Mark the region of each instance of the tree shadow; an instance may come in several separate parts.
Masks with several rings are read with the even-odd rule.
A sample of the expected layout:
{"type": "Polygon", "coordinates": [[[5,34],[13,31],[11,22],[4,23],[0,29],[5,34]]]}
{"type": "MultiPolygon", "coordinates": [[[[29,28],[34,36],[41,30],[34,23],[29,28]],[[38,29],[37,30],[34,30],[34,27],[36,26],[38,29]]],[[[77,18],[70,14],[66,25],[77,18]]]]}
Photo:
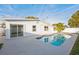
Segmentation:
{"type": "Polygon", "coordinates": [[[0,51],[3,46],[3,43],[0,43],[0,51]]]}

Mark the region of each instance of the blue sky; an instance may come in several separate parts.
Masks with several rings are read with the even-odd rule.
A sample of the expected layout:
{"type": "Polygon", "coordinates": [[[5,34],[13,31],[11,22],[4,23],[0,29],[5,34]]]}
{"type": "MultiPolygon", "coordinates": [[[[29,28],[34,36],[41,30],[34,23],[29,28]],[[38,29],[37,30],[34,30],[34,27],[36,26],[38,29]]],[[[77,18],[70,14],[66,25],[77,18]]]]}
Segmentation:
{"type": "Polygon", "coordinates": [[[12,4],[14,5],[10,4],[3,4],[1,5],[0,3],[0,18],[9,17],[19,17],[32,16],[36,16],[40,18],[42,20],[46,21],[50,23],[56,23],[60,22],[67,23],[67,22],[71,15],[77,11],[78,9],[79,11],[79,5],[77,4],[12,4]]]}

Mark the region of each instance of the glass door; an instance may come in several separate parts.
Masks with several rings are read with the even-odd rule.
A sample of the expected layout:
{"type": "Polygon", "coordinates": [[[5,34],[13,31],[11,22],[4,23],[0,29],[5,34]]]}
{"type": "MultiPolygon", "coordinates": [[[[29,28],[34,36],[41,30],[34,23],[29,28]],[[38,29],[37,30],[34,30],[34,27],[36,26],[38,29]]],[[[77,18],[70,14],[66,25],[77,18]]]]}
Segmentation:
{"type": "Polygon", "coordinates": [[[23,36],[23,25],[12,25],[11,23],[10,28],[10,33],[11,37],[14,37],[23,36]]]}
{"type": "Polygon", "coordinates": [[[18,25],[18,36],[23,36],[23,25],[18,25]]]}
{"type": "Polygon", "coordinates": [[[10,33],[11,37],[17,37],[17,25],[10,25],[10,33]]]}

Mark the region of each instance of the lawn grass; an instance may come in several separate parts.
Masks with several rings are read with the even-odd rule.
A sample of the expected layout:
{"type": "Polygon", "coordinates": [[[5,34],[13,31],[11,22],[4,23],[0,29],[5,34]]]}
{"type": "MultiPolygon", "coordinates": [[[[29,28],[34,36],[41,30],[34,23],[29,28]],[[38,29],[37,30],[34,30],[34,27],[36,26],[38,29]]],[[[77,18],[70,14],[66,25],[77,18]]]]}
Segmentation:
{"type": "Polygon", "coordinates": [[[4,43],[0,43],[0,50],[2,48],[3,44],[4,43]]]}
{"type": "Polygon", "coordinates": [[[76,41],[70,53],[70,55],[79,55],[79,33],[76,41]]]}

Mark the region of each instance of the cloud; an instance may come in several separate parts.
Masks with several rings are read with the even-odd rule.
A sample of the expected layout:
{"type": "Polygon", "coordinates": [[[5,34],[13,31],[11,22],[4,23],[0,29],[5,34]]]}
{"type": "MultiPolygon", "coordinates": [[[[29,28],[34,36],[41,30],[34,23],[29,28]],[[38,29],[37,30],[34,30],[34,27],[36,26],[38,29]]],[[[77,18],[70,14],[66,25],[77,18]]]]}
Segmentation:
{"type": "Polygon", "coordinates": [[[59,10],[58,12],[54,13],[55,14],[51,16],[53,17],[50,18],[52,18],[51,21],[54,21],[52,19],[57,19],[55,21],[59,22],[60,21],[66,23],[67,23],[68,19],[70,18],[72,14],[76,12],[78,9],[79,11],[79,5],[73,5],[65,9],[59,10]]]}
{"type": "Polygon", "coordinates": [[[13,5],[7,4],[3,4],[5,5],[0,5],[3,7],[0,7],[0,17],[9,17],[16,16],[16,11],[12,6],[13,5]],[[15,15],[13,15],[14,13],[15,15]]]}
{"type": "Polygon", "coordinates": [[[6,5],[6,8],[8,12],[10,11],[14,11],[14,7],[13,9],[12,5],[6,5]]]}
{"type": "Polygon", "coordinates": [[[68,12],[75,11],[79,9],[79,5],[73,5],[65,9],[63,9],[56,13],[55,14],[55,15],[59,14],[58,15],[67,13],[68,12]]]}
{"type": "Polygon", "coordinates": [[[42,5],[38,14],[40,15],[38,16],[43,15],[47,15],[48,12],[49,14],[51,9],[52,11],[52,8],[54,12],[55,10],[56,12],[56,8],[54,11],[54,7],[55,9],[56,7],[56,5],[52,4],[44,4],[46,5],[42,5]]]}
{"type": "MultiPolygon", "coordinates": [[[[36,9],[33,9],[33,10],[36,10],[39,9],[38,12],[35,11],[27,10],[28,8],[25,8],[23,11],[20,12],[19,10],[16,10],[16,8],[18,8],[21,9],[20,6],[18,7],[16,5],[14,5],[16,8],[13,7],[13,5],[10,4],[10,5],[7,5],[7,4],[4,5],[3,6],[2,8],[0,7],[0,15],[1,17],[19,17],[19,16],[26,16],[26,15],[36,15],[36,16],[40,16],[41,18],[43,18],[43,19],[48,19],[50,22],[55,20],[55,21],[62,21],[63,22],[65,19],[68,19],[77,10],[79,9],[79,5],[72,5],[72,6],[68,6],[68,8],[64,9],[61,10],[59,8],[63,8],[61,6],[58,7],[56,5],[53,4],[50,4],[48,5],[48,4],[47,5],[45,4],[45,5],[41,5],[41,6],[39,5],[40,6],[40,9],[39,8],[37,8],[38,6],[37,5],[33,5],[34,6],[34,8],[36,8],[36,9]],[[33,12],[32,14],[31,12],[33,12]],[[37,14],[37,13],[39,13],[37,14]],[[49,18],[51,18],[49,19],[49,18]],[[53,19],[55,19],[53,20],[53,19]],[[30,12],[29,11],[30,11],[30,12]],[[36,13],[35,13],[36,12],[36,13]],[[34,13],[35,13],[35,14],[34,13]],[[62,20],[61,20],[62,19],[62,20]]],[[[33,8],[32,7],[30,9],[33,8]]],[[[25,6],[26,7],[26,6],[25,6]]]]}

